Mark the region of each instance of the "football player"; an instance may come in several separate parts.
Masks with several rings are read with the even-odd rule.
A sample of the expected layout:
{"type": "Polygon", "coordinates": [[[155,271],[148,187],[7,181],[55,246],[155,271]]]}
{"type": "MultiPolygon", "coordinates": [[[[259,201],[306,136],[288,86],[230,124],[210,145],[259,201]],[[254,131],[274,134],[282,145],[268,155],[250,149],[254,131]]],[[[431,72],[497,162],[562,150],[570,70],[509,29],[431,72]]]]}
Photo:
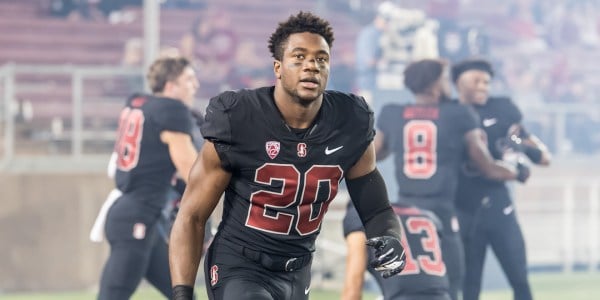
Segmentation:
{"type": "Polygon", "coordinates": [[[453,299],[457,299],[461,284],[464,260],[461,240],[459,235],[454,203],[458,174],[463,161],[468,157],[485,176],[498,180],[515,179],[526,180],[528,173],[525,167],[518,168],[493,159],[484,142],[484,133],[479,127],[478,119],[474,111],[467,106],[449,100],[451,85],[448,76],[450,68],[443,60],[426,59],[410,63],[404,71],[404,85],[415,95],[416,103],[406,105],[390,104],[384,107],[378,120],[378,133],[375,140],[378,160],[383,159],[390,153],[394,154],[395,173],[399,189],[399,200],[434,212],[442,222],[443,232],[441,245],[450,283],[450,294],[453,299]]]}
{"type": "Polygon", "coordinates": [[[115,184],[117,190],[122,193],[110,207],[106,217],[105,234],[111,248],[110,255],[103,269],[98,299],[129,299],[141,281],[144,277],[166,297],[170,297],[172,293],[171,282],[168,266],[167,244],[161,239],[157,224],[161,211],[169,199],[169,193],[172,189],[172,181],[176,173],[185,181],[198,152],[195,148],[192,139],[194,126],[190,110],[198,85],[194,70],[187,59],[175,57],[165,57],[157,60],[151,65],[147,76],[153,95],[136,94],[129,98],[121,113],[117,139],[115,143],[116,163],[115,184]]]}
{"type": "Polygon", "coordinates": [[[361,300],[365,269],[373,275],[383,294],[383,299],[388,300],[450,300],[446,266],[443,262],[439,235],[442,231],[441,221],[431,212],[414,206],[398,202],[392,204],[394,211],[400,220],[402,240],[401,241],[406,253],[406,266],[400,275],[386,280],[367,263],[374,258],[373,252],[365,245],[367,241],[361,221],[350,200],[343,221],[343,229],[347,250],[345,277],[341,300],[361,300]]]}
{"type": "MultiPolygon", "coordinates": [[[[465,300],[479,299],[483,268],[487,246],[490,245],[502,267],[514,292],[514,299],[519,300],[533,299],[527,276],[527,264],[524,239],[517,219],[514,205],[506,182],[489,180],[481,176],[476,172],[462,172],[459,182],[457,201],[458,215],[461,226],[466,258],[466,267],[463,294],[465,300]]],[[[508,97],[489,97],[489,84],[494,73],[491,65],[488,61],[480,59],[467,59],[452,66],[452,79],[457,89],[460,102],[472,106],[480,117],[480,125],[485,130],[489,150],[495,159],[506,159],[510,156],[519,158],[520,152],[532,162],[539,165],[549,165],[551,158],[548,149],[538,138],[528,132],[521,123],[522,114],[515,104],[508,97]]],[[[519,166],[521,161],[511,159],[519,166]]]]}
{"type": "Polygon", "coordinates": [[[342,92],[325,90],[329,74],[333,32],[329,22],[311,13],[299,12],[280,24],[270,38],[269,48],[274,60],[273,69],[276,80],[275,86],[225,92],[211,99],[207,108],[202,133],[206,141],[193,168],[171,236],[169,251],[175,299],[190,299],[202,251],[205,222],[219,201],[221,194],[225,193],[222,221],[205,257],[206,288],[210,299],[308,299],[310,291],[310,272],[315,240],[320,231],[322,220],[338,190],[340,182],[344,179],[365,228],[367,238],[376,250],[375,268],[387,278],[401,272],[405,262],[404,251],[399,240],[399,223],[388,201],[384,182],[375,165],[373,115],[363,98],[342,92]]]}

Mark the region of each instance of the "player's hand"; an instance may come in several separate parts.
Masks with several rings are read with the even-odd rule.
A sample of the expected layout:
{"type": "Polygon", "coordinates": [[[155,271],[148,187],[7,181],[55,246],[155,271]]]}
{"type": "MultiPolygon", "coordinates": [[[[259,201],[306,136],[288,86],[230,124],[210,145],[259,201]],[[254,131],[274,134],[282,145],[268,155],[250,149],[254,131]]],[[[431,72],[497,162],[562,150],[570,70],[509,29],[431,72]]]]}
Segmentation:
{"type": "Polygon", "coordinates": [[[520,162],[516,165],[517,172],[517,176],[516,178],[518,182],[524,183],[527,181],[531,174],[531,172],[530,168],[526,165],[520,162]]]}
{"type": "Polygon", "coordinates": [[[404,268],[406,264],[406,258],[404,250],[400,242],[397,238],[390,236],[384,236],[380,237],[375,237],[367,240],[366,244],[375,249],[375,259],[369,263],[375,270],[381,273],[384,278],[387,278],[395,275],[401,272],[404,268]]]}
{"type": "Polygon", "coordinates": [[[525,146],[522,142],[522,140],[518,135],[514,134],[507,137],[498,139],[496,142],[496,146],[499,151],[502,152],[506,152],[507,150],[511,150],[515,152],[524,152],[525,146]]]}

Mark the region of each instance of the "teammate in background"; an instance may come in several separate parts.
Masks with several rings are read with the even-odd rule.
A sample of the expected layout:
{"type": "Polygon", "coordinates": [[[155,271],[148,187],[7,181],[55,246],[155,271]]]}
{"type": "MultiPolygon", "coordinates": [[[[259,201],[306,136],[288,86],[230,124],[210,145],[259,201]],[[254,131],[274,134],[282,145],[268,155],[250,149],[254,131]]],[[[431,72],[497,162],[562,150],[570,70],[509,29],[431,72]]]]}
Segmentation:
{"type": "Polygon", "coordinates": [[[194,70],[186,59],[169,57],[156,60],[151,66],[147,76],[153,95],[136,94],[130,97],[120,116],[119,129],[114,151],[117,155],[115,180],[117,189],[123,193],[110,208],[106,219],[105,232],[111,251],[102,274],[98,299],[129,299],[144,277],[165,296],[171,297],[171,280],[168,269],[168,247],[159,236],[156,224],[168,198],[168,193],[172,188],[172,181],[176,172],[185,180],[198,153],[192,141],[193,120],[190,110],[198,85],[194,70]]]}
{"type": "Polygon", "coordinates": [[[365,227],[369,242],[376,250],[375,268],[386,277],[399,273],[405,265],[404,251],[399,240],[399,224],[386,196],[385,184],[375,165],[373,114],[362,97],[335,91],[325,91],[329,75],[331,46],[334,38],[329,22],[307,12],[299,12],[280,24],[270,38],[269,48],[274,59],[275,86],[249,90],[229,91],[212,98],[207,108],[202,133],[206,141],[193,168],[171,236],[169,252],[175,299],[190,299],[202,251],[205,222],[219,201],[220,194],[225,193],[223,216],[217,233],[205,257],[206,285],[209,299],[309,299],[312,254],[323,217],[336,194],[341,180],[345,178],[348,189],[365,227]]]}
{"type": "Polygon", "coordinates": [[[373,275],[379,286],[385,300],[450,300],[448,279],[446,275],[446,267],[442,259],[439,233],[442,228],[440,220],[432,213],[407,204],[399,203],[392,203],[394,211],[400,220],[402,237],[401,241],[406,253],[406,266],[402,273],[393,278],[383,279],[372,267],[367,267],[368,261],[373,259],[372,251],[367,251],[366,241],[367,241],[361,221],[353,205],[349,202],[343,222],[343,228],[347,249],[345,280],[341,300],[361,300],[365,269],[373,275]]]}
{"type": "MultiPolygon", "coordinates": [[[[513,289],[515,300],[533,299],[527,277],[527,265],[524,239],[516,215],[508,186],[505,182],[490,181],[472,172],[463,172],[460,177],[456,202],[466,257],[466,268],[463,292],[464,300],[479,299],[483,266],[488,245],[490,244],[513,289]]],[[[496,160],[506,158],[507,154],[524,153],[534,164],[545,165],[550,164],[551,156],[545,145],[535,136],[527,132],[521,123],[522,116],[520,111],[509,98],[489,97],[489,86],[493,73],[490,62],[479,59],[461,61],[452,67],[452,79],[456,86],[460,102],[472,106],[480,116],[481,124],[487,135],[488,149],[496,160]]]]}
{"type": "Polygon", "coordinates": [[[450,90],[450,83],[447,77],[449,67],[441,60],[426,59],[409,64],[404,72],[404,85],[415,95],[416,103],[407,105],[389,104],[383,108],[377,124],[379,129],[375,142],[378,160],[387,157],[390,153],[394,154],[395,173],[398,184],[400,201],[412,204],[420,208],[429,210],[436,214],[441,221],[443,226],[442,245],[443,259],[448,273],[451,299],[457,299],[464,267],[464,261],[462,245],[458,232],[459,228],[454,205],[458,174],[463,161],[467,155],[487,177],[499,180],[519,179],[523,181],[527,179],[528,169],[522,165],[518,168],[494,160],[490,154],[484,141],[484,132],[479,128],[477,116],[474,111],[466,106],[449,100],[450,90]]]}

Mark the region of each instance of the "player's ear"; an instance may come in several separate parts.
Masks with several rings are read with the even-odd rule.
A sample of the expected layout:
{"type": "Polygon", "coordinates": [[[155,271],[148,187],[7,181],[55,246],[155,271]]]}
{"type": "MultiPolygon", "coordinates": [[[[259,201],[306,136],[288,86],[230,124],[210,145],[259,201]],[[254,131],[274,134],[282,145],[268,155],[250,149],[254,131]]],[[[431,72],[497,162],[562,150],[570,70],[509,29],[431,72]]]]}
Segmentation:
{"type": "Polygon", "coordinates": [[[275,76],[277,79],[281,79],[281,62],[279,60],[275,60],[274,63],[273,68],[275,75],[275,76]]]}

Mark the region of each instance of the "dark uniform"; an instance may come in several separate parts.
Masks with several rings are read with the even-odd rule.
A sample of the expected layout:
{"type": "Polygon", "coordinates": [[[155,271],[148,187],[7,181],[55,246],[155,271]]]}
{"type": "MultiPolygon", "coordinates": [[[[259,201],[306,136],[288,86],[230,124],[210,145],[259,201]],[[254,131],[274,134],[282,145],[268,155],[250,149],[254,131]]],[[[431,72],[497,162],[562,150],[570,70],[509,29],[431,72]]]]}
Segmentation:
{"type": "MultiPolygon", "coordinates": [[[[527,278],[527,265],[524,239],[518,222],[508,186],[505,182],[489,180],[470,172],[461,172],[456,202],[465,250],[466,260],[466,268],[463,294],[464,300],[478,299],[480,293],[482,273],[488,243],[497,257],[514,291],[516,300],[527,299],[532,299],[531,293],[527,278]]],[[[473,106],[481,118],[481,124],[487,135],[489,149],[494,158],[499,160],[503,159],[502,144],[508,134],[510,126],[521,123],[522,116],[520,111],[509,98],[499,98],[491,97],[484,106],[473,106]]]]}
{"type": "Polygon", "coordinates": [[[310,267],[316,238],[320,230],[322,220],[345,174],[360,158],[374,137],[373,116],[365,101],[359,97],[334,91],[325,91],[320,111],[311,127],[305,130],[292,129],[286,125],[274,102],[272,86],[253,90],[242,90],[235,92],[226,92],[210,100],[202,130],[203,136],[214,143],[224,169],[232,173],[232,178],[225,192],[223,215],[218,231],[205,258],[205,275],[210,299],[244,299],[250,296],[257,299],[308,299],[310,287],[310,267]]]}
{"type": "MultiPolygon", "coordinates": [[[[442,259],[439,231],[441,233],[442,225],[438,218],[431,212],[407,205],[397,203],[392,205],[396,214],[399,218],[402,230],[402,244],[407,255],[406,266],[398,276],[385,279],[376,271],[368,266],[368,271],[373,275],[382,291],[385,300],[449,300],[449,285],[446,267],[442,259]]],[[[364,231],[361,220],[354,206],[350,200],[343,222],[344,237],[355,231],[364,231]]],[[[374,259],[373,251],[369,251],[369,262],[374,259]]]]}
{"type": "Polygon", "coordinates": [[[378,128],[384,133],[385,147],[394,154],[395,171],[401,202],[408,203],[433,212],[439,217],[443,225],[442,246],[443,258],[448,270],[448,275],[450,282],[450,295],[455,299],[460,288],[464,261],[462,245],[458,231],[458,224],[455,214],[454,202],[459,170],[466,153],[464,135],[478,126],[477,116],[469,107],[453,102],[442,101],[439,105],[389,105],[384,108],[378,121],[378,128]]]}
{"type": "Polygon", "coordinates": [[[147,95],[135,95],[129,99],[121,114],[118,135],[114,151],[118,153],[116,179],[116,186],[123,194],[109,210],[105,227],[105,233],[111,247],[111,253],[103,271],[98,299],[129,299],[139,284],[142,278],[146,279],[167,297],[171,296],[171,281],[168,263],[167,246],[160,237],[156,224],[168,199],[176,169],[170,157],[168,146],[161,141],[160,136],[161,131],[183,132],[192,135],[193,124],[190,110],[180,101],[147,95]]]}

